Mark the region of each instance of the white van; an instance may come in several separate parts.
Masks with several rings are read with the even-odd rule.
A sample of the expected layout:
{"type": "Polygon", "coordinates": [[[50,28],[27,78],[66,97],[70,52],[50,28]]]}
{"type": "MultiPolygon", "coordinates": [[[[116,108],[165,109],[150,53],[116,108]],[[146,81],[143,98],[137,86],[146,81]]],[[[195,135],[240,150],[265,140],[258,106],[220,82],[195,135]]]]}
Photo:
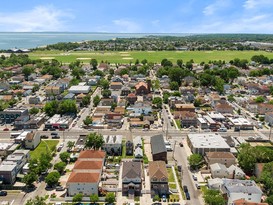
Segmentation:
{"type": "Polygon", "coordinates": [[[218,129],[218,132],[227,132],[227,128],[226,127],[222,127],[218,129]]]}

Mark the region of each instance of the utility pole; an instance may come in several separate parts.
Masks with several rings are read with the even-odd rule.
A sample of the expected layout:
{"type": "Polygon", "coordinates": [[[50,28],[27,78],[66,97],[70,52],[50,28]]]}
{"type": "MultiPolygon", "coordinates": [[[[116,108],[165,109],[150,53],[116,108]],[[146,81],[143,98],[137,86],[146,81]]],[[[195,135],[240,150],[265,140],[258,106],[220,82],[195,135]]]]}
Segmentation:
{"type": "Polygon", "coordinates": [[[166,136],[166,140],[168,140],[168,121],[167,123],[166,136]]]}

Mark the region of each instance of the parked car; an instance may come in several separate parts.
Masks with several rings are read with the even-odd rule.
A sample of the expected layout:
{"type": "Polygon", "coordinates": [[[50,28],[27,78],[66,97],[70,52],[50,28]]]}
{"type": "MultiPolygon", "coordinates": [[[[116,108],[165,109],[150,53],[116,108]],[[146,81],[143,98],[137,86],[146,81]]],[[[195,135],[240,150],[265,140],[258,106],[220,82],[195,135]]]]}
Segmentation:
{"type": "Polygon", "coordinates": [[[197,187],[195,188],[200,189],[200,185],[198,183],[194,185],[197,187]]]}
{"type": "Polygon", "coordinates": [[[188,192],[188,189],[186,185],[184,185],[183,188],[184,192],[188,192]]]}
{"type": "Polygon", "coordinates": [[[178,165],[178,171],[181,172],[182,170],[182,165],[178,165]]]}
{"type": "Polygon", "coordinates": [[[183,147],[183,143],[181,141],[179,144],[180,147],[183,147]]]}
{"type": "Polygon", "coordinates": [[[189,192],[185,192],[186,199],[189,200],[190,200],[190,196],[189,192]]]}
{"type": "Polygon", "coordinates": [[[56,189],[56,191],[64,191],[65,189],[65,188],[61,186],[57,186],[56,189]]]}
{"type": "Polygon", "coordinates": [[[194,175],[192,175],[193,180],[196,181],[197,181],[197,177],[194,175]]]}
{"type": "Polygon", "coordinates": [[[117,129],[116,128],[112,128],[111,131],[117,131],[117,129]]]}
{"type": "Polygon", "coordinates": [[[48,139],[50,137],[46,135],[41,135],[41,139],[48,139]]]}
{"type": "Polygon", "coordinates": [[[9,129],[8,128],[4,128],[3,131],[9,131],[9,129]]]}
{"type": "Polygon", "coordinates": [[[1,190],[0,192],[0,196],[7,196],[7,191],[5,191],[1,190]]]}

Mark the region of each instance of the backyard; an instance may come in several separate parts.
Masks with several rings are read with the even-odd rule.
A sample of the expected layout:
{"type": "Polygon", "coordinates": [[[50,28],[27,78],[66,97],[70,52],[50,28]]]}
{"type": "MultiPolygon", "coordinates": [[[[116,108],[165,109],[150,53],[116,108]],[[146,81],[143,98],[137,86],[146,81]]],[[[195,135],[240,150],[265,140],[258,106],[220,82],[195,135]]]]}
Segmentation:
{"type": "Polygon", "coordinates": [[[30,155],[32,159],[38,159],[42,153],[46,153],[47,150],[49,150],[51,154],[53,150],[55,150],[56,147],[59,141],[60,140],[42,140],[41,142],[35,150],[31,151],[30,150],[30,155]]]}

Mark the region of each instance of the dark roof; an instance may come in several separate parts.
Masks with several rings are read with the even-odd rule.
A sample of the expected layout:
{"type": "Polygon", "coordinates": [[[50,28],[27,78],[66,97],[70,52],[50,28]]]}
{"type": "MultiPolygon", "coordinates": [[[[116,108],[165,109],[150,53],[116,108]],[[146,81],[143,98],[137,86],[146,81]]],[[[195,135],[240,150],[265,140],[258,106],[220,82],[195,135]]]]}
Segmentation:
{"type": "Polygon", "coordinates": [[[155,154],[156,154],[164,152],[167,152],[165,144],[163,137],[163,135],[156,135],[152,137],[151,138],[151,147],[153,156],[155,154]]]}
{"type": "Polygon", "coordinates": [[[128,162],[123,162],[122,178],[126,178],[125,177],[130,179],[131,178],[137,178],[137,177],[141,178],[142,174],[141,176],[141,162],[140,162],[126,161],[128,162]]]}

